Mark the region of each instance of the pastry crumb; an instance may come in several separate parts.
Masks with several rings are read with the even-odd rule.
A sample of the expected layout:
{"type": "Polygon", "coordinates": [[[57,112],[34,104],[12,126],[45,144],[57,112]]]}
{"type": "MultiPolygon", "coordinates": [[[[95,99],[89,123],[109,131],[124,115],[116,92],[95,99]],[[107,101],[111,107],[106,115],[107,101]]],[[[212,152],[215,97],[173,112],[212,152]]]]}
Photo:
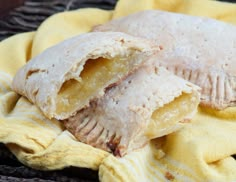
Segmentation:
{"type": "Polygon", "coordinates": [[[180,123],[190,123],[191,121],[191,119],[188,119],[186,118],[182,120],[181,119],[180,123]]]}
{"type": "Polygon", "coordinates": [[[165,174],[165,177],[166,179],[171,181],[175,179],[175,178],[171,173],[167,171],[165,174]]]}

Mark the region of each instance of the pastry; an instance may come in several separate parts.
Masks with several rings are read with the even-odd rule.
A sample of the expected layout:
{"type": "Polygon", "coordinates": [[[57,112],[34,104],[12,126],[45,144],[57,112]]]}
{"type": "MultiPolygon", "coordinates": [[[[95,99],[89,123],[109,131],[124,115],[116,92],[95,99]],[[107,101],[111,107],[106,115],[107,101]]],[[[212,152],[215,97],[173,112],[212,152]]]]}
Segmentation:
{"type": "MultiPolygon", "coordinates": [[[[232,25],[212,19],[201,17],[197,17],[174,13],[155,10],[147,10],[114,20],[105,24],[94,27],[93,31],[118,31],[127,33],[132,35],[155,40],[156,43],[163,46],[162,57],[160,64],[175,74],[201,87],[201,105],[221,110],[227,107],[234,106],[236,105],[236,60],[234,59],[236,56],[236,27],[232,25]]],[[[160,53],[157,57],[161,57],[160,53]]]]}
{"type": "Polygon", "coordinates": [[[139,68],[132,74],[119,84],[109,88],[104,96],[91,102],[89,107],[83,109],[77,112],[77,114],[64,121],[66,128],[77,138],[81,141],[101,149],[111,152],[117,156],[123,156],[133,150],[143,147],[149,141],[154,138],[157,138],[169,134],[184,126],[185,122],[191,119],[197,108],[200,98],[200,94],[197,87],[190,83],[176,76],[165,69],[165,68],[155,65],[156,59],[147,61],[145,65],[139,68]]]}
{"type": "Polygon", "coordinates": [[[47,118],[55,118],[62,121],[67,129],[80,141],[113,153],[117,156],[123,156],[129,152],[140,148],[152,139],[171,133],[183,126],[192,116],[196,111],[200,100],[199,87],[198,87],[171,73],[164,68],[160,66],[158,56],[162,52],[161,47],[149,40],[131,36],[123,33],[115,32],[95,32],[81,35],[67,40],[55,46],[50,48],[34,58],[21,68],[15,76],[13,82],[12,88],[18,93],[26,97],[33,103],[38,106],[47,118]]]}
{"type": "Polygon", "coordinates": [[[107,87],[110,87],[121,80],[140,66],[156,51],[160,50],[159,46],[157,46],[146,40],[130,36],[123,33],[89,33],[71,38],[59,44],[48,49],[41,54],[35,57],[19,70],[14,78],[12,88],[20,94],[27,97],[31,102],[36,104],[48,118],[55,118],[61,120],[69,117],[74,114],[79,110],[89,105],[90,100],[103,96],[107,87]]]}

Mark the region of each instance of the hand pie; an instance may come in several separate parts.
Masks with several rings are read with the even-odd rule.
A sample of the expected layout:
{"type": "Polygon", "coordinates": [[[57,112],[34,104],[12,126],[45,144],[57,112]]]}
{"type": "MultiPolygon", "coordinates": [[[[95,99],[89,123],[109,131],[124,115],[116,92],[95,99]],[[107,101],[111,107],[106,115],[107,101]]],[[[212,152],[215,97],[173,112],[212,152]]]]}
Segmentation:
{"type": "Polygon", "coordinates": [[[181,127],[195,112],[200,99],[198,87],[174,75],[159,65],[158,55],[161,51],[160,47],[149,40],[130,36],[123,33],[113,32],[99,32],[84,34],[67,40],[47,50],[33,59],[22,68],[18,72],[14,78],[12,87],[17,92],[27,97],[31,102],[35,103],[48,118],[55,118],[62,121],[67,129],[80,141],[113,153],[118,156],[122,156],[131,151],[140,148],[153,138],[159,137],[172,132],[181,127]]]}
{"type": "Polygon", "coordinates": [[[150,41],[139,38],[135,38],[131,36],[121,33],[88,33],[75,37],[71,38],[59,44],[48,49],[38,56],[33,59],[27,64],[20,69],[14,78],[12,88],[21,95],[26,96],[29,100],[37,105],[48,118],[65,119],[73,115],[79,110],[89,105],[90,101],[98,97],[102,97],[104,95],[105,89],[120,81],[139,67],[156,51],[160,50],[159,46],[154,45],[150,41]]]}
{"type": "Polygon", "coordinates": [[[120,83],[106,90],[104,97],[91,101],[90,106],[79,111],[73,116],[64,121],[66,128],[77,138],[81,141],[91,145],[113,153],[115,156],[122,156],[131,151],[139,148],[143,146],[152,139],[166,135],[175,131],[183,125],[185,121],[191,119],[192,115],[195,113],[200,99],[200,95],[196,87],[184,80],[174,75],[162,67],[158,67],[154,64],[149,63],[139,68],[120,83]]]}
{"type": "Polygon", "coordinates": [[[190,16],[186,15],[167,12],[154,10],[150,10],[146,11],[140,12],[118,19],[114,20],[103,25],[96,26],[93,31],[117,31],[124,32],[129,34],[154,40],[163,47],[162,55],[159,54],[158,57],[162,56],[161,62],[160,64],[175,74],[201,87],[201,105],[208,106],[217,109],[223,109],[229,106],[236,106],[236,46],[236,27],[219,21],[207,18],[190,16]]]}

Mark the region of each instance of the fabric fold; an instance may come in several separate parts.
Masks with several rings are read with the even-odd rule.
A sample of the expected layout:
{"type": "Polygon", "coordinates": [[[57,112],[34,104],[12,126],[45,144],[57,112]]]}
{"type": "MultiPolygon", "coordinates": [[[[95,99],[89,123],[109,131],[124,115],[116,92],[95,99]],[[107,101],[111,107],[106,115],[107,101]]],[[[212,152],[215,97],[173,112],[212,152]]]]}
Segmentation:
{"type": "Polygon", "coordinates": [[[199,108],[198,114],[194,118],[188,125],[179,131],[162,138],[153,140],[145,147],[129,154],[122,158],[117,158],[104,151],[79,142],[65,129],[59,121],[46,119],[40,111],[25,98],[18,95],[11,90],[11,81],[17,70],[22,66],[31,58],[35,56],[47,48],[65,39],[91,30],[93,26],[104,23],[112,19],[123,16],[146,9],[158,9],[175,12],[200,16],[207,16],[231,23],[236,24],[236,5],[231,3],[225,3],[208,0],[181,1],[177,0],[150,0],[146,1],[120,0],[117,5],[114,11],[108,11],[96,9],[85,9],[77,11],[60,13],[53,16],[43,22],[36,32],[20,34],[0,42],[0,142],[6,144],[8,147],[22,163],[33,168],[44,170],[62,169],[69,166],[84,167],[99,171],[99,177],[101,181],[217,181],[236,181],[236,161],[233,157],[236,153],[236,116],[235,107],[226,109],[222,111],[218,111],[211,109],[199,108]]]}
{"type": "Polygon", "coordinates": [[[163,138],[154,140],[147,146],[145,148],[135,152],[120,159],[110,156],[104,160],[99,169],[100,179],[102,181],[109,181],[112,179],[116,181],[123,181],[127,179],[130,181],[141,181],[146,180],[153,181],[157,180],[162,181],[170,180],[181,181],[202,181],[203,179],[207,181],[232,181],[236,179],[236,162],[232,155],[236,153],[236,146],[234,141],[236,128],[235,120],[222,120],[204,113],[199,112],[194,118],[191,124],[190,124],[178,131],[163,138]]]}

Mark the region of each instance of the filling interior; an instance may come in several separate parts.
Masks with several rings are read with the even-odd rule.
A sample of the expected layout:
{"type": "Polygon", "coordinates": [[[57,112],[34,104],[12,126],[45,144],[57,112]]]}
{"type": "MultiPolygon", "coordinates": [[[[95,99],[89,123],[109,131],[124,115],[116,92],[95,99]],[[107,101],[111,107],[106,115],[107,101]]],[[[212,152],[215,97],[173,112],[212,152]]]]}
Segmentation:
{"type": "Polygon", "coordinates": [[[86,61],[84,68],[80,75],[80,81],[73,79],[64,82],[58,94],[57,99],[56,110],[56,114],[60,114],[66,112],[74,112],[78,105],[85,105],[87,101],[96,95],[102,88],[106,87],[122,78],[127,75],[130,71],[132,65],[130,61],[132,57],[130,55],[129,62],[127,58],[115,58],[111,60],[103,58],[93,59],[86,61]]]}
{"type": "Polygon", "coordinates": [[[170,103],[165,105],[165,106],[154,111],[152,115],[152,119],[149,123],[145,131],[145,135],[150,139],[151,139],[165,135],[171,132],[174,132],[171,130],[175,129],[173,127],[176,123],[185,120],[183,119],[187,119],[186,116],[189,116],[196,108],[199,102],[198,98],[197,93],[183,93],[183,94],[170,103]]]}

